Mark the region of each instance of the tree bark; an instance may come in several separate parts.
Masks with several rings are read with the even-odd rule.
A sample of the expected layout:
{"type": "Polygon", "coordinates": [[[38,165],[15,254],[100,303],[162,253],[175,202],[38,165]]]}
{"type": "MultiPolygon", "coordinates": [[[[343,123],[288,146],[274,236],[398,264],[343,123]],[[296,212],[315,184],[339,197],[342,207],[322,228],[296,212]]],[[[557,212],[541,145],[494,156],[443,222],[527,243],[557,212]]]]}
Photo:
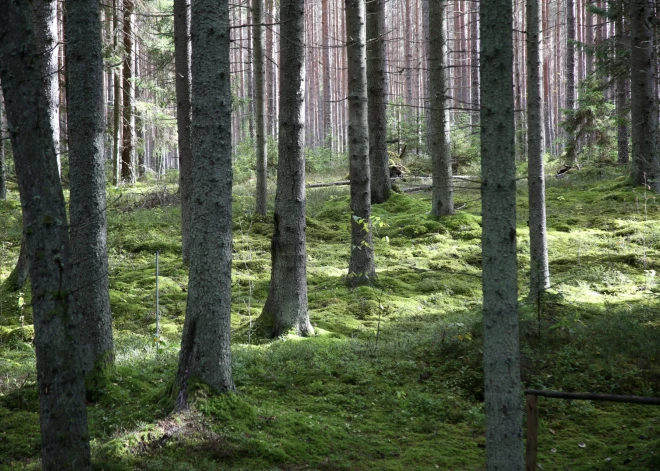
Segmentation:
{"type": "Polygon", "coordinates": [[[658,109],[656,101],[655,80],[655,63],[653,25],[654,19],[654,0],[640,0],[630,4],[631,20],[631,118],[632,162],[631,174],[634,185],[645,186],[655,192],[660,192],[660,165],[657,146],[658,109]]]}
{"type": "MultiPolygon", "coordinates": [[[[629,143],[628,122],[627,91],[627,85],[628,79],[627,74],[619,73],[616,78],[616,96],[615,103],[617,119],[617,144],[618,162],[626,165],[629,161],[629,143]]],[[[619,7],[615,21],[615,26],[616,36],[615,40],[616,44],[616,55],[618,60],[622,60],[625,55],[623,20],[623,8],[619,7]]]]}
{"type": "Polygon", "coordinates": [[[375,269],[371,222],[369,147],[368,121],[366,57],[366,13],[364,0],[345,0],[345,14],[347,46],[348,97],[349,113],[348,132],[350,193],[351,205],[351,251],[347,281],[350,286],[369,284],[375,276],[375,269]]]}
{"type": "Polygon", "coordinates": [[[520,471],[524,469],[523,450],[521,388],[519,362],[519,343],[517,287],[516,238],[516,190],[513,82],[512,7],[510,0],[495,0],[480,3],[481,75],[481,96],[482,216],[484,356],[487,470],[520,471]]]}
{"type": "MultiPolygon", "coordinates": [[[[120,119],[121,97],[120,77],[122,74],[122,68],[121,64],[113,69],[113,140],[112,159],[113,171],[112,182],[114,186],[118,186],[121,181],[120,141],[121,133],[120,119]]],[[[112,25],[113,23],[113,50],[115,55],[119,56],[119,44],[118,40],[119,34],[119,27],[118,12],[120,0],[113,0],[112,25]]]]}
{"type": "Polygon", "coordinates": [[[530,251],[530,289],[529,298],[533,301],[538,301],[546,289],[550,287],[547,236],[545,198],[545,186],[544,165],[542,151],[542,122],[541,114],[542,106],[541,93],[539,23],[539,0],[527,0],[527,94],[528,138],[528,191],[529,213],[530,251]]]}
{"type": "Polygon", "coordinates": [[[304,20],[305,0],[280,0],[280,18],[282,22],[280,28],[280,71],[281,77],[279,127],[278,169],[274,221],[274,232],[271,244],[272,270],[269,292],[260,320],[268,336],[277,337],[293,329],[297,335],[307,336],[315,334],[309,319],[307,291],[306,264],[305,207],[306,203],[305,188],[304,132],[304,100],[305,77],[304,20]]]}
{"type": "Polygon", "coordinates": [[[263,0],[252,0],[253,42],[253,47],[255,90],[254,100],[255,116],[256,154],[257,173],[256,204],[256,213],[263,215],[267,214],[267,148],[265,114],[265,104],[266,100],[264,55],[265,40],[263,32],[263,0]]]}
{"type": "Polygon", "coordinates": [[[70,239],[75,258],[73,262],[73,291],[75,295],[75,306],[82,319],[78,342],[81,347],[81,366],[86,377],[87,397],[93,397],[101,386],[108,367],[112,367],[114,362],[111,309],[109,296],[105,172],[104,164],[103,67],[100,10],[98,0],[66,0],[66,25],[65,29],[68,95],[68,134],[70,189],[70,239]]]}
{"type": "Polygon", "coordinates": [[[187,0],[174,0],[174,26],[175,66],[176,76],[175,85],[177,101],[177,121],[179,164],[179,183],[181,200],[182,259],[184,264],[189,265],[190,261],[190,226],[192,179],[191,120],[190,85],[190,25],[189,4],[187,0]]]}
{"type": "Polygon", "coordinates": [[[367,4],[367,14],[366,23],[368,43],[367,48],[367,76],[368,98],[369,153],[371,186],[371,204],[382,203],[388,199],[391,191],[391,183],[389,171],[389,156],[387,150],[387,126],[385,76],[385,0],[370,0],[367,4]]]}
{"type": "Polygon", "coordinates": [[[49,120],[42,119],[48,115],[48,98],[44,89],[41,51],[37,48],[31,7],[28,2],[1,1],[0,9],[0,74],[14,156],[29,253],[33,312],[35,328],[35,342],[43,469],[47,471],[91,470],[84,383],[77,346],[79,315],[73,307],[69,241],[64,198],[59,178],[52,131],[49,120]]]}
{"type": "Polygon", "coordinates": [[[5,138],[3,128],[4,130],[4,105],[3,101],[0,96],[0,199],[6,200],[7,196],[7,183],[6,164],[5,160],[6,156],[5,151],[5,138]]]}
{"type": "MultiPolygon", "coordinates": [[[[575,100],[575,49],[574,45],[575,37],[575,23],[574,0],[566,0],[566,72],[565,95],[565,107],[569,113],[573,112],[575,100]]],[[[566,165],[573,166],[577,163],[577,154],[575,151],[575,144],[565,146],[570,149],[566,156],[566,165]]],[[[575,138],[572,136],[565,136],[566,144],[575,138]]]]}
{"type": "Polygon", "coordinates": [[[433,192],[431,213],[435,216],[449,215],[454,213],[451,158],[447,141],[447,133],[445,116],[446,104],[446,92],[447,88],[445,74],[445,47],[444,16],[447,2],[443,0],[437,0],[429,2],[429,24],[433,24],[434,28],[429,37],[429,70],[428,83],[430,104],[429,115],[429,151],[432,160],[433,182],[433,192]]]}
{"type": "Polygon", "coordinates": [[[133,108],[134,106],[135,89],[132,81],[134,77],[133,72],[134,68],[133,59],[133,20],[134,0],[124,0],[123,35],[124,56],[122,70],[123,103],[122,114],[123,128],[122,133],[123,141],[122,145],[121,168],[121,179],[130,184],[134,182],[136,173],[134,168],[135,160],[135,117],[133,108]]]}
{"type": "Polygon", "coordinates": [[[235,390],[231,372],[230,330],[232,237],[231,193],[232,189],[231,112],[232,108],[230,83],[229,36],[229,10],[227,1],[205,0],[193,0],[191,14],[192,58],[191,62],[192,112],[191,144],[193,153],[190,270],[187,306],[176,381],[177,394],[176,408],[187,408],[189,388],[197,382],[206,383],[216,394],[235,390]]]}
{"type": "Polygon", "coordinates": [[[34,16],[37,46],[42,55],[42,71],[46,94],[48,99],[48,116],[53,133],[53,139],[57,161],[58,171],[61,177],[60,142],[60,97],[59,74],[59,60],[60,44],[58,36],[57,13],[57,1],[39,1],[34,3],[34,16]]]}
{"type": "Polygon", "coordinates": [[[322,132],[323,146],[332,149],[332,132],[331,111],[332,109],[330,83],[331,74],[330,67],[330,57],[329,38],[330,30],[329,26],[330,16],[330,10],[328,4],[328,0],[322,0],[322,42],[323,50],[322,54],[323,72],[323,127],[322,132]]]}

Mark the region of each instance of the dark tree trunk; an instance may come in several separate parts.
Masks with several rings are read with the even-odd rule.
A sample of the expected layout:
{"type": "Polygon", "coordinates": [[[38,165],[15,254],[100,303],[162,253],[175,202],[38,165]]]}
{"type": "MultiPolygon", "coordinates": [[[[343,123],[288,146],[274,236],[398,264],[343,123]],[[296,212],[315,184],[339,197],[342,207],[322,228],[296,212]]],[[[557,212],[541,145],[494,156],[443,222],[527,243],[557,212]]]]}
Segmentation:
{"type": "Polygon", "coordinates": [[[387,134],[385,63],[385,0],[370,0],[367,4],[367,18],[366,23],[368,44],[367,49],[368,120],[369,126],[369,155],[371,179],[371,204],[382,203],[388,199],[391,191],[391,182],[389,170],[389,157],[386,144],[387,134]]]}
{"type": "Polygon", "coordinates": [[[331,75],[330,68],[330,50],[328,40],[330,32],[329,24],[330,20],[330,10],[328,4],[328,0],[322,0],[322,41],[323,49],[322,53],[323,73],[323,128],[322,130],[323,146],[332,149],[332,132],[331,113],[332,105],[331,100],[330,79],[331,75]]]}
{"type": "Polygon", "coordinates": [[[177,122],[179,161],[179,167],[181,203],[182,258],[185,265],[189,265],[190,259],[190,224],[192,181],[192,154],[190,137],[191,127],[190,78],[190,52],[189,5],[187,0],[174,0],[174,31],[176,79],[175,83],[177,102],[177,122]]]}
{"type": "Polygon", "coordinates": [[[297,335],[313,335],[314,331],[309,320],[306,271],[305,168],[303,143],[304,137],[304,82],[305,78],[304,19],[305,5],[304,0],[280,0],[280,18],[282,22],[280,28],[280,71],[281,75],[279,129],[279,156],[274,221],[274,232],[271,244],[272,267],[270,289],[260,320],[268,335],[275,337],[293,329],[297,335]]]}
{"type": "MultiPolygon", "coordinates": [[[[617,144],[618,162],[626,165],[629,161],[629,143],[628,120],[629,110],[627,104],[628,79],[627,74],[619,73],[616,78],[616,101],[615,101],[617,120],[617,144]]],[[[621,60],[626,54],[624,42],[623,15],[622,7],[615,20],[616,42],[616,52],[617,60],[621,60]]]]}
{"type": "Polygon", "coordinates": [[[371,221],[368,116],[367,95],[365,5],[364,0],[345,0],[346,37],[348,38],[347,55],[349,121],[348,126],[349,168],[351,208],[351,251],[347,281],[350,286],[369,284],[375,276],[375,269],[371,221]]]}
{"type": "Polygon", "coordinates": [[[257,177],[256,200],[256,212],[264,216],[267,211],[267,152],[265,110],[266,95],[265,84],[264,49],[265,43],[263,22],[263,0],[252,0],[253,30],[253,47],[255,90],[254,100],[255,116],[256,151],[257,177]]]}
{"type": "MultiPolygon", "coordinates": [[[[575,49],[574,45],[575,37],[575,23],[574,0],[566,0],[566,73],[565,96],[565,107],[569,113],[573,112],[575,100],[575,49]]],[[[576,146],[574,142],[575,136],[566,136],[566,148],[567,152],[566,159],[566,165],[571,166],[577,164],[577,157],[576,146]]]]}
{"type": "Polygon", "coordinates": [[[231,372],[230,332],[232,235],[231,193],[232,189],[231,110],[229,35],[229,10],[227,1],[205,0],[193,0],[191,14],[192,57],[191,62],[192,108],[191,144],[193,153],[190,270],[187,306],[176,381],[177,394],[176,407],[182,409],[187,407],[189,386],[197,382],[206,383],[216,394],[235,390],[231,372]]]}
{"type": "Polygon", "coordinates": [[[7,194],[7,182],[6,165],[5,158],[6,160],[5,145],[5,136],[3,131],[4,127],[4,104],[0,96],[0,199],[6,200],[7,194]]]}
{"type": "Polygon", "coordinates": [[[521,387],[519,363],[519,344],[516,247],[516,188],[514,110],[513,90],[512,5],[511,0],[495,0],[480,3],[481,134],[482,178],[481,192],[482,200],[482,219],[484,352],[487,470],[523,471],[523,451],[521,387]]]}
{"type": "Polygon", "coordinates": [[[657,95],[655,88],[655,64],[653,24],[655,17],[653,0],[640,0],[630,4],[631,16],[630,20],[631,28],[631,107],[632,177],[634,185],[645,186],[655,192],[660,192],[660,163],[658,159],[657,137],[658,117],[657,95]]]}
{"type": "Polygon", "coordinates": [[[123,33],[124,58],[122,68],[123,80],[122,84],[123,90],[123,100],[122,117],[123,125],[122,138],[123,136],[121,163],[121,177],[125,182],[132,183],[135,181],[135,117],[133,107],[135,85],[132,83],[134,66],[133,61],[133,20],[134,0],[124,0],[123,33]]]}
{"type": "Polygon", "coordinates": [[[433,192],[431,213],[435,216],[454,214],[451,158],[448,145],[445,115],[446,106],[446,85],[444,61],[445,48],[444,17],[446,5],[446,1],[438,0],[429,2],[429,24],[433,24],[434,28],[429,37],[429,58],[428,62],[429,72],[428,80],[429,96],[429,151],[432,160],[433,182],[433,192]]]}
{"type": "Polygon", "coordinates": [[[70,253],[64,196],[60,184],[52,132],[49,121],[42,118],[48,115],[48,99],[44,89],[41,59],[37,48],[31,8],[28,2],[2,1],[0,7],[0,74],[14,156],[29,251],[32,304],[35,328],[35,342],[41,431],[42,465],[45,471],[75,471],[91,469],[84,382],[77,345],[79,321],[79,315],[72,305],[70,253]]]}
{"type": "MultiPolygon", "coordinates": [[[[121,97],[120,77],[122,74],[121,64],[113,70],[113,138],[112,160],[113,168],[112,184],[116,186],[121,182],[120,139],[121,131],[120,119],[121,97]]],[[[118,40],[119,32],[119,27],[118,12],[120,0],[113,0],[112,24],[113,24],[113,52],[118,55],[119,44],[118,40]]]]}
{"type": "Polygon", "coordinates": [[[113,365],[114,359],[108,273],[106,199],[103,141],[104,126],[103,65],[100,13],[100,3],[95,0],[65,0],[66,12],[65,35],[67,46],[66,50],[68,95],[68,144],[69,152],[71,245],[75,256],[73,262],[75,306],[82,319],[78,341],[81,348],[81,366],[86,377],[88,397],[92,397],[97,393],[107,369],[113,365]]]}
{"type": "Polygon", "coordinates": [[[530,248],[530,300],[538,301],[544,292],[549,286],[549,270],[546,221],[544,165],[542,151],[542,120],[541,116],[542,104],[541,95],[539,23],[539,0],[527,0],[527,104],[528,126],[528,185],[530,248]]]}

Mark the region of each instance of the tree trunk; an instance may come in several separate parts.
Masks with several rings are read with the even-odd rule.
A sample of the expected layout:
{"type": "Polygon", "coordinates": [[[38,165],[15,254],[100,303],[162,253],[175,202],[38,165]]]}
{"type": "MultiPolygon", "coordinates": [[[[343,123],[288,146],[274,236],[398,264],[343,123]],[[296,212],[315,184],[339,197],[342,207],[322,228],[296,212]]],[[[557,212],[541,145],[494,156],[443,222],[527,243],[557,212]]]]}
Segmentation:
{"type": "Polygon", "coordinates": [[[231,193],[232,189],[231,115],[229,10],[227,1],[205,0],[193,0],[191,12],[192,59],[191,64],[192,110],[191,145],[193,154],[190,270],[187,306],[176,381],[177,394],[176,408],[187,408],[189,388],[197,382],[205,383],[218,393],[233,391],[235,387],[232,379],[230,342],[232,231],[231,193]]]}
{"type": "Polygon", "coordinates": [[[4,128],[4,105],[3,101],[0,96],[0,199],[6,200],[7,196],[7,183],[6,164],[5,160],[6,156],[5,151],[5,138],[3,130],[4,128]]]}
{"type": "Polygon", "coordinates": [[[446,83],[444,61],[445,46],[444,17],[446,5],[446,1],[438,0],[429,2],[429,21],[434,27],[429,37],[429,72],[428,83],[430,103],[429,116],[429,151],[432,160],[433,182],[433,192],[431,213],[435,216],[449,215],[454,213],[451,158],[447,141],[447,134],[445,114],[446,106],[446,83]]]}
{"type": "Polygon", "coordinates": [[[385,78],[385,0],[372,0],[367,3],[367,16],[366,23],[368,43],[367,48],[367,75],[368,97],[369,152],[371,187],[371,204],[382,203],[388,199],[391,191],[391,181],[389,171],[389,158],[386,141],[387,137],[387,124],[385,78]]]}
{"type": "Polygon", "coordinates": [[[656,101],[655,80],[655,63],[653,25],[654,19],[654,0],[640,0],[630,4],[631,20],[631,118],[632,162],[631,174],[634,185],[645,186],[655,192],[660,192],[660,163],[658,159],[657,139],[658,109],[656,101]]]}
{"type": "Polygon", "coordinates": [[[471,119],[472,126],[479,126],[479,111],[480,100],[479,95],[480,91],[479,86],[479,40],[478,36],[479,26],[478,22],[479,14],[479,1],[472,1],[471,26],[471,45],[472,43],[470,65],[471,63],[471,102],[472,106],[471,119]]]}
{"type": "Polygon", "coordinates": [[[351,211],[351,251],[347,281],[350,286],[369,284],[375,276],[375,269],[371,222],[370,181],[367,87],[365,0],[345,0],[345,14],[347,46],[349,120],[348,125],[349,168],[351,211]]]}
{"type": "Polygon", "coordinates": [[[512,5],[510,0],[496,0],[480,3],[481,87],[482,223],[483,276],[484,360],[487,470],[520,471],[524,470],[523,451],[521,388],[519,362],[519,344],[517,288],[516,237],[516,192],[513,82],[512,17],[512,5]]]}
{"type": "Polygon", "coordinates": [[[530,300],[538,301],[545,290],[549,288],[549,269],[546,221],[544,165],[542,151],[542,122],[541,114],[542,106],[541,95],[539,23],[539,0],[527,0],[527,92],[528,138],[528,191],[529,213],[530,249],[530,300]]]}
{"type": "Polygon", "coordinates": [[[323,146],[332,149],[331,108],[332,110],[330,83],[331,74],[330,69],[330,50],[328,41],[330,32],[329,26],[330,18],[330,10],[328,4],[328,0],[322,0],[322,44],[323,48],[322,52],[323,74],[323,127],[322,132],[323,146]]]}
{"type": "MultiPolygon", "coordinates": [[[[627,92],[628,79],[627,74],[619,73],[616,78],[616,97],[615,101],[617,120],[617,144],[618,162],[626,165],[629,161],[629,144],[628,121],[627,92]]],[[[626,55],[624,42],[623,13],[623,9],[620,5],[615,21],[616,41],[616,55],[619,60],[626,55]]]]}
{"type": "Polygon", "coordinates": [[[40,416],[42,466],[45,471],[91,470],[84,383],[77,345],[79,321],[77,310],[73,309],[69,241],[64,197],[60,184],[52,132],[49,121],[42,118],[48,115],[49,102],[44,89],[41,53],[37,46],[31,9],[29,2],[0,1],[0,78],[4,95],[17,175],[29,250],[32,302],[35,330],[35,343],[40,416]]]}
{"type": "MultiPolygon", "coordinates": [[[[121,93],[120,82],[120,77],[122,74],[121,64],[113,69],[113,142],[112,157],[113,171],[112,182],[114,186],[118,186],[121,181],[120,140],[121,129],[120,122],[121,93]]],[[[119,56],[119,42],[118,44],[119,29],[118,12],[120,0],[113,0],[112,25],[113,23],[113,50],[115,55],[119,56]]]]}
{"type": "Polygon", "coordinates": [[[304,124],[304,98],[305,78],[304,19],[305,5],[304,0],[280,0],[280,52],[280,72],[281,76],[279,126],[279,156],[274,221],[274,232],[271,244],[272,267],[270,288],[260,321],[271,337],[279,336],[293,329],[297,335],[313,335],[314,331],[309,320],[306,278],[305,195],[304,124]]]}
{"type": "Polygon", "coordinates": [[[48,101],[48,115],[53,134],[53,139],[57,161],[58,171],[61,177],[60,144],[60,97],[59,74],[59,60],[60,44],[58,36],[57,13],[57,1],[39,1],[34,3],[34,16],[37,46],[42,55],[42,71],[46,94],[48,101]]]}
{"type": "Polygon", "coordinates": [[[75,255],[73,262],[73,290],[76,294],[75,306],[82,319],[78,342],[81,347],[81,366],[86,377],[87,397],[93,397],[101,386],[107,368],[113,365],[114,359],[108,273],[106,199],[103,141],[104,127],[103,64],[100,14],[100,4],[94,0],[66,0],[66,30],[65,28],[68,95],[68,134],[70,189],[70,232],[71,246],[75,255]]]}
{"type": "MultiPolygon", "coordinates": [[[[575,37],[575,23],[574,0],[566,0],[566,69],[565,98],[565,107],[568,112],[572,113],[575,101],[575,49],[574,45],[575,37]]],[[[576,145],[572,142],[575,137],[566,135],[565,139],[567,152],[566,159],[566,165],[573,166],[577,163],[576,145]]]]}
{"type": "Polygon", "coordinates": [[[265,114],[266,91],[265,86],[264,48],[265,44],[264,29],[263,0],[252,0],[253,42],[253,52],[255,87],[254,104],[255,114],[256,156],[257,172],[256,205],[256,213],[263,215],[267,214],[267,148],[265,114]]]}
{"type": "Polygon", "coordinates": [[[174,0],[174,31],[176,80],[175,82],[177,102],[177,121],[179,164],[179,182],[181,198],[182,259],[184,264],[189,265],[190,261],[190,225],[192,178],[192,154],[190,138],[191,126],[190,79],[190,26],[189,4],[187,0],[174,0]]]}
{"type": "Polygon", "coordinates": [[[124,56],[122,69],[123,77],[123,104],[122,113],[123,129],[122,133],[123,137],[121,164],[121,179],[128,183],[133,183],[135,180],[135,116],[133,110],[134,93],[135,89],[132,82],[134,65],[133,62],[133,20],[134,0],[124,0],[123,33],[124,56]]]}

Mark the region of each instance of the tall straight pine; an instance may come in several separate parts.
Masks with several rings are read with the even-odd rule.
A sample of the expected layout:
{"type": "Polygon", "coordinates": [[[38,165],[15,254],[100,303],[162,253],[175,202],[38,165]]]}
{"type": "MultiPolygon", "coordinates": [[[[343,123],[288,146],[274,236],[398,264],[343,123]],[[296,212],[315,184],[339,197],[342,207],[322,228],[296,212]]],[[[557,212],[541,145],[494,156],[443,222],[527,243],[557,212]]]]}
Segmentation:
{"type": "Polygon", "coordinates": [[[513,91],[512,4],[510,0],[485,0],[480,3],[481,75],[481,95],[482,215],[484,355],[487,470],[523,471],[523,452],[521,387],[519,361],[516,249],[516,194],[514,108],[513,91]]]}

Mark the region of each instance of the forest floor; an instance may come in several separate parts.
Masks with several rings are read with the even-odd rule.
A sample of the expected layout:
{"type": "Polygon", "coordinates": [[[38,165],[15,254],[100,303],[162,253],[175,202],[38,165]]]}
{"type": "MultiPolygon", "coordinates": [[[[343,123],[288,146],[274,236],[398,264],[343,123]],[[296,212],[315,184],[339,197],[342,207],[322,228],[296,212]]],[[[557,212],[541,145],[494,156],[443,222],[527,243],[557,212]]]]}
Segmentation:
{"type": "MultiPolygon", "coordinates": [[[[430,193],[394,194],[388,202],[374,207],[377,278],[371,286],[351,290],[345,286],[350,241],[348,188],[336,187],[309,189],[307,222],[309,309],[317,335],[306,339],[289,337],[269,342],[256,338],[250,327],[265,301],[270,273],[271,216],[264,218],[253,214],[254,199],[245,185],[236,188],[234,199],[234,245],[232,311],[234,377],[239,394],[219,397],[198,393],[192,411],[174,415],[168,391],[175,371],[186,300],[187,272],[181,261],[176,185],[151,183],[109,192],[109,244],[111,297],[114,319],[117,369],[101,400],[88,407],[94,470],[484,470],[485,454],[482,360],[480,214],[479,191],[467,182],[457,182],[456,205],[462,209],[454,216],[436,219],[429,216],[430,193]],[[155,301],[155,252],[160,251],[160,333],[156,336],[155,301]]],[[[518,192],[518,238],[522,376],[525,388],[654,396],[660,396],[660,197],[635,188],[614,168],[548,181],[547,200],[552,289],[539,305],[526,304],[529,262],[526,189],[522,180],[518,192]]],[[[540,398],[539,470],[660,470],[660,408],[649,406],[540,398]]],[[[40,442],[30,297],[28,288],[22,293],[0,293],[0,470],[39,470],[40,442]]],[[[20,241],[20,209],[15,186],[8,201],[0,201],[0,281],[5,279],[17,259],[20,241]]]]}

